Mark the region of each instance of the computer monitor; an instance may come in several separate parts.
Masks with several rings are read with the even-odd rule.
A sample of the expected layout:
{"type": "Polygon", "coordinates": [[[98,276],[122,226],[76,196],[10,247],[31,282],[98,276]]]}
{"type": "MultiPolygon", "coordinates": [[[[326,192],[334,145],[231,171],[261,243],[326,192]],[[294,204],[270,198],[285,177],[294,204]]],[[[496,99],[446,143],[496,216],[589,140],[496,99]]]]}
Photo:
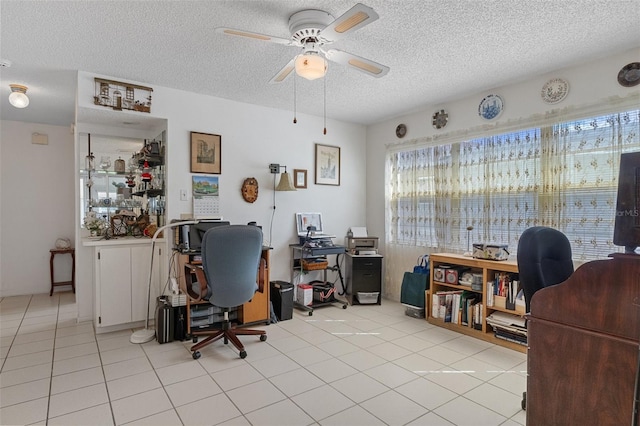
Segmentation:
{"type": "Polygon", "coordinates": [[[619,246],[625,246],[625,253],[635,253],[635,251],[640,245],[640,151],[621,154],[618,185],[613,243],[619,246]]]}
{"type": "Polygon", "coordinates": [[[297,232],[298,236],[306,236],[309,231],[308,228],[310,226],[316,227],[313,233],[320,234],[324,234],[323,222],[322,218],[322,214],[317,212],[311,213],[296,213],[296,222],[297,232]]]}
{"type": "Polygon", "coordinates": [[[212,220],[200,220],[199,223],[183,225],[178,228],[180,230],[178,234],[178,246],[181,252],[200,252],[201,250],[202,240],[205,232],[213,227],[230,225],[230,221],[212,220]]]}

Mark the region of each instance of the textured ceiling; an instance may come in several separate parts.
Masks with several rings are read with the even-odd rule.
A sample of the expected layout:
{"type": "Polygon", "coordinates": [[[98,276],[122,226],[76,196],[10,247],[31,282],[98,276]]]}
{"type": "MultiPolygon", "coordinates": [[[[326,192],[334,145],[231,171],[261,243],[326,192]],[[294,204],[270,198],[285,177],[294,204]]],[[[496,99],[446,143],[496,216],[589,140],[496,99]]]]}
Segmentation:
{"type": "MultiPolygon", "coordinates": [[[[320,9],[338,17],[357,3],[353,0],[239,1],[25,1],[4,0],[0,2],[1,25],[0,58],[12,61],[12,67],[0,70],[0,119],[67,125],[74,121],[75,71],[80,70],[135,81],[286,110],[293,109],[293,78],[279,85],[267,83],[298,52],[298,48],[215,33],[216,26],[232,27],[289,39],[288,16],[303,9],[320,9]],[[32,105],[22,111],[8,106],[9,83],[27,84],[32,105]]],[[[401,115],[428,105],[442,104],[465,96],[634,48],[640,46],[640,0],[477,1],[473,0],[363,0],[381,17],[331,46],[390,66],[391,71],[380,80],[330,62],[326,80],[327,116],[345,121],[367,124],[401,115]]],[[[298,78],[297,111],[322,116],[323,80],[309,81],[298,78]]]]}

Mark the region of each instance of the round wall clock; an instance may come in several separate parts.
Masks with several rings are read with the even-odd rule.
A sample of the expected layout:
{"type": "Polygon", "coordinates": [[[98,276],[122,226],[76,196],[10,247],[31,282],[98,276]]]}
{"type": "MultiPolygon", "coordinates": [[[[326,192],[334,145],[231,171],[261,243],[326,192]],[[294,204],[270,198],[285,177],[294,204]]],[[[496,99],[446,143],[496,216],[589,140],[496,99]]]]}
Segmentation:
{"type": "Polygon", "coordinates": [[[548,104],[554,104],[560,102],[565,99],[568,93],[569,89],[569,85],[567,81],[561,78],[553,78],[546,82],[543,86],[541,90],[541,96],[544,102],[548,104]]]}
{"type": "Polygon", "coordinates": [[[640,62],[633,62],[623,67],[620,71],[617,78],[620,85],[627,87],[632,87],[640,84],[640,62]]]}
{"type": "Polygon", "coordinates": [[[448,119],[448,113],[444,110],[442,108],[442,110],[435,112],[432,117],[432,123],[433,127],[437,129],[441,129],[445,127],[447,125],[448,119]]]}
{"type": "Polygon", "coordinates": [[[407,128],[405,124],[399,124],[396,129],[396,135],[398,138],[402,138],[406,135],[407,131],[407,128]]]}
{"type": "Polygon", "coordinates": [[[251,203],[255,202],[258,197],[258,182],[255,178],[251,177],[252,178],[246,178],[243,183],[241,189],[242,196],[245,201],[251,203]]]}
{"type": "Polygon", "coordinates": [[[502,99],[499,95],[491,94],[482,99],[479,105],[478,109],[478,113],[483,119],[490,120],[497,118],[502,112],[504,107],[504,103],[502,99]]]}

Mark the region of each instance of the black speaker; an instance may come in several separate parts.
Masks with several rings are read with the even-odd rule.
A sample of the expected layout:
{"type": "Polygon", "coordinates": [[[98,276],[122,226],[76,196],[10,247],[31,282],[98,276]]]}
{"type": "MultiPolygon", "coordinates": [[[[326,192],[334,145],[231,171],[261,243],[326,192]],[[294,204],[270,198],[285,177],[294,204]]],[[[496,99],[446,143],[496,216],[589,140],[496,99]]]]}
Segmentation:
{"type": "Polygon", "coordinates": [[[187,318],[186,306],[179,306],[173,307],[174,315],[174,340],[179,341],[183,341],[187,339],[187,323],[186,316],[187,318]]]}

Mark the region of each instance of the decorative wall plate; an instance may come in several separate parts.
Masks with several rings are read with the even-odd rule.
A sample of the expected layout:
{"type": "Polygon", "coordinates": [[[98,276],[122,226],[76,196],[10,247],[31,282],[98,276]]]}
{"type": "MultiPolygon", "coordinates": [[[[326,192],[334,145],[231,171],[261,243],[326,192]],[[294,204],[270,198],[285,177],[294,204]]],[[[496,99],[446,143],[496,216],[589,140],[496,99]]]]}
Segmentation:
{"type": "Polygon", "coordinates": [[[407,128],[405,124],[399,124],[396,129],[396,135],[398,138],[402,138],[406,135],[407,129],[407,128]]]}
{"type": "Polygon", "coordinates": [[[569,89],[569,85],[567,81],[561,78],[553,78],[546,82],[543,86],[541,90],[541,96],[544,102],[548,104],[554,104],[560,102],[565,99],[568,93],[569,89]]]}
{"type": "Polygon", "coordinates": [[[504,107],[504,103],[502,99],[499,95],[491,94],[482,99],[479,105],[478,109],[478,113],[483,119],[490,120],[497,118],[502,112],[504,107]]]}
{"type": "Polygon", "coordinates": [[[441,109],[441,110],[434,113],[432,117],[432,124],[434,128],[439,129],[443,128],[447,125],[448,119],[448,114],[445,110],[441,109]]]}
{"type": "Polygon", "coordinates": [[[640,84],[640,62],[634,62],[628,64],[621,69],[617,77],[619,84],[625,87],[632,87],[640,84]]]}
{"type": "Polygon", "coordinates": [[[252,203],[256,201],[258,197],[258,182],[255,178],[251,177],[245,179],[241,188],[242,198],[247,202],[252,203]]]}

